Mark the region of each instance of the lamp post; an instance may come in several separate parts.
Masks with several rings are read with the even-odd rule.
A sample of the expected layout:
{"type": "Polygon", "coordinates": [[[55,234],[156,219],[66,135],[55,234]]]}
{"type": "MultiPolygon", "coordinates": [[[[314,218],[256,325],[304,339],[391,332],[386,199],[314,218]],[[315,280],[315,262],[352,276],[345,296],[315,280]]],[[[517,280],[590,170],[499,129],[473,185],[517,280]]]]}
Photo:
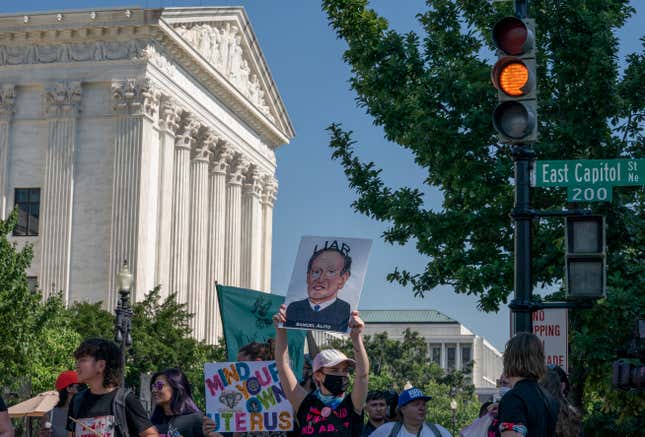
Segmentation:
{"type": "Polygon", "coordinates": [[[121,378],[121,386],[125,386],[125,369],[127,349],[132,343],[131,332],[131,328],[132,310],[130,304],[130,292],[133,277],[128,268],[127,260],[124,260],[123,265],[117,276],[117,280],[119,287],[119,301],[115,310],[116,315],[115,324],[115,341],[119,344],[120,348],[121,362],[123,366],[123,372],[121,378]]]}
{"type": "Polygon", "coordinates": [[[450,402],[450,408],[452,412],[452,434],[455,435],[456,431],[456,419],[457,401],[453,398],[450,402]]]}

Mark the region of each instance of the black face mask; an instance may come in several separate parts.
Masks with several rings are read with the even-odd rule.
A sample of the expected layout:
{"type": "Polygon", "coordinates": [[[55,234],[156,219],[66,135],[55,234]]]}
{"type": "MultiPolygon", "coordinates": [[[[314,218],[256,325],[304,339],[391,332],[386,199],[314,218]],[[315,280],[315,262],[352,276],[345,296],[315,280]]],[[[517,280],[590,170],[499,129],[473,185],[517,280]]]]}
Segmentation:
{"type": "Polygon", "coordinates": [[[346,376],[326,374],[323,383],[324,386],[332,395],[337,396],[345,392],[349,385],[349,378],[346,376]]]}

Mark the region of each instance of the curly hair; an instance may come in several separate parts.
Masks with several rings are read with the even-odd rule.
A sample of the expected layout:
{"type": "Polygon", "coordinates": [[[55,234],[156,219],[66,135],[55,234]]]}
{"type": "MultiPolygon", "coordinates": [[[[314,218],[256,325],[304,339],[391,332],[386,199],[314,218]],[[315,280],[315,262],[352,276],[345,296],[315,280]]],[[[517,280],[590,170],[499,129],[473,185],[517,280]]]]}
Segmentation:
{"type": "Polygon", "coordinates": [[[120,353],[119,347],[112,341],[100,338],[88,338],[82,342],[74,352],[73,356],[77,360],[86,357],[91,357],[97,360],[104,360],[106,364],[103,376],[103,387],[114,387],[119,385],[123,372],[123,364],[120,353]]]}

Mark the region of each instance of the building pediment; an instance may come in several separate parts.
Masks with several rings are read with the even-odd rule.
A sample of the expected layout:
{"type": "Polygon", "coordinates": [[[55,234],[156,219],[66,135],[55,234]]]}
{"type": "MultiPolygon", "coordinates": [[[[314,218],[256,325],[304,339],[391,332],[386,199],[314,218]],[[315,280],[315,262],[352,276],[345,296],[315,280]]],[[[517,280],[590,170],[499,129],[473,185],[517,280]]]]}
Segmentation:
{"type": "Polygon", "coordinates": [[[156,66],[165,65],[171,68],[178,66],[187,71],[259,133],[275,147],[288,142],[295,135],[292,125],[246,14],[242,7],[198,7],[194,8],[134,9],[53,12],[28,15],[15,14],[0,16],[0,67],[28,64],[117,61],[150,62],[156,66]]]}

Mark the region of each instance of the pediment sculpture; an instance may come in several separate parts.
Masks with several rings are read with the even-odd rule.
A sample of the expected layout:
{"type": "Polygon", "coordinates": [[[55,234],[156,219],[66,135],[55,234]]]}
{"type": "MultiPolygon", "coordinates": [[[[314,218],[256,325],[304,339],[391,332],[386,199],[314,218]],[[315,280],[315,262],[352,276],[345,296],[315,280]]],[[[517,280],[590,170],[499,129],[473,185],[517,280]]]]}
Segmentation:
{"type": "Polygon", "coordinates": [[[196,50],[273,122],[274,119],[265,100],[265,94],[256,73],[252,71],[243,51],[240,29],[235,24],[227,23],[217,27],[211,24],[199,23],[191,25],[183,24],[174,27],[178,34],[196,50]]]}

